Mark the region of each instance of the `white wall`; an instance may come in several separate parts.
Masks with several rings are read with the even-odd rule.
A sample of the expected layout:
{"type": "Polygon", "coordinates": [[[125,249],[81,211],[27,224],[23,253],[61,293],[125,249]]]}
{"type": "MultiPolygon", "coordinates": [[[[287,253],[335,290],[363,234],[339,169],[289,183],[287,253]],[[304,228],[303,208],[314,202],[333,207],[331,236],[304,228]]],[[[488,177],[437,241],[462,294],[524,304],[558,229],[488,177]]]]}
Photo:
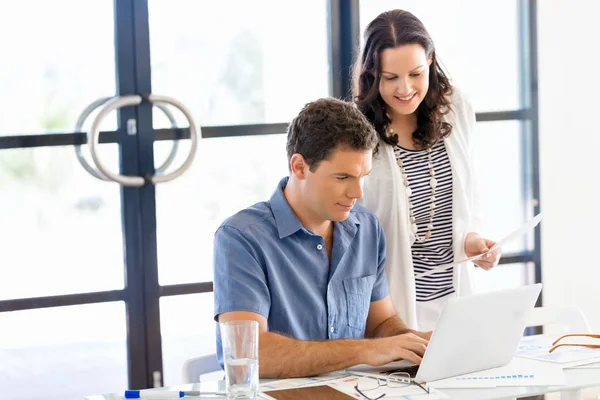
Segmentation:
{"type": "Polygon", "coordinates": [[[544,291],[544,305],[570,304],[579,306],[585,313],[594,331],[600,333],[600,216],[597,193],[600,182],[600,106],[600,24],[597,18],[600,13],[600,2],[583,0],[543,0],[538,2],[540,143],[541,206],[545,216],[542,228],[542,256],[544,291]]]}

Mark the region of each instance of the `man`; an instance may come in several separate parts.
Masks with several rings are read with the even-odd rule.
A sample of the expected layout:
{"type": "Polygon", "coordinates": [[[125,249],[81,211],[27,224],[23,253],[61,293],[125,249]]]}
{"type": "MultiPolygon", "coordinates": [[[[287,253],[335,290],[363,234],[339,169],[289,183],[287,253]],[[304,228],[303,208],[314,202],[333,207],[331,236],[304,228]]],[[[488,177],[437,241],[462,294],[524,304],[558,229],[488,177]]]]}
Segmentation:
{"type": "MultiPolygon", "coordinates": [[[[269,201],[256,204],[227,219],[216,232],[214,247],[214,281],[215,319],[219,322],[235,320],[256,320],[259,324],[259,354],[260,376],[277,378],[311,376],[346,368],[358,364],[382,365],[403,358],[419,364],[431,334],[410,331],[396,313],[388,295],[385,271],[385,240],[379,221],[370,211],[354,204],[362,195],[363,178],[370,172],[373,150],[377,143],[377,134],[361,112],[350,104],[333,98],[326,98],[307,104],[289,126],[287,144],[290,175],[282,180],[269,201]]],[[[218,333],[217,350],[219,361],[223,365],[220,337],[218,333]]]]}

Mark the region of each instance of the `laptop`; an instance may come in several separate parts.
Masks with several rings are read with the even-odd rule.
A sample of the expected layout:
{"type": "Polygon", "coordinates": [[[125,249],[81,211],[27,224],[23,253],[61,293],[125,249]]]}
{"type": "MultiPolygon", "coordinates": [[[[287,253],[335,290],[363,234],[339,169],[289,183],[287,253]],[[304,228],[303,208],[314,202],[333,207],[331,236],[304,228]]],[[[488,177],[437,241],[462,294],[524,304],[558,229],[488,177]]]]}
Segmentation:
{"type": "Polygon", "coordinates": [[[420,366],[406,361],[394,362],[381,367],[361,365],[347,369],[349,373],[356,372],[384,376],[392,372],[409,372],[416,382],[421,383],[442,379],[506,365],[511,361],[517,349],[528,320],[541,291],[542,283],[515,288],[449,299],[442,310],[420,366]]]}

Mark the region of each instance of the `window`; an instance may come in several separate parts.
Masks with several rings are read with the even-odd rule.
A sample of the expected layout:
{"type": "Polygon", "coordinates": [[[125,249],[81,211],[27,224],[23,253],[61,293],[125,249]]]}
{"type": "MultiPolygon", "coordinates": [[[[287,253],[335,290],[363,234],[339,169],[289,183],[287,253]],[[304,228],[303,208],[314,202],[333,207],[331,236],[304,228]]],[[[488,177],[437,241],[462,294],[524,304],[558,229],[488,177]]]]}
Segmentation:
{"type": "MultiPolygon", "coordinates": [[[[0,107],[4,112],[0,126],[0,221],[4,229],[0,230],[0,324],[6,370],[0,366],[0,382],[20,396],[26,382],[37,382],[25,396],[35,400],[34,388],[46,398],[77,399],[90,394],[179,383],[182,360],[214,352],[214,326],[212,320],[212,236],[222,220],[249,205],[269,198],[280,179],[287,174],[284,133],[291,118],[309,101],[328,95],[344,96],[350,88],[350,69],[360,31],[371,18],[389,7],[404,7],[422,18],[436,40],[440,57],[457,83],[471,96],[477,112],[477,164],[486,174],[480,182],[490,236],[500,237],[539,209],[537,173],[537,105],[534,85],[536,47],[529,32],[535,29],[535,3],[523,0],[482,5],[475,1],[317,1],[292,3],[273,0],[212,2],[184,1],[94,1],[57,0],[50,2],[16,2],[0,7],[0,33],[13,39],[0,43],[0,107]],[[74,145],[82,145],[87,158],[86,135],[74,127],[80,114],[90,103],[109,96],[142,95],[150,92],[175,98],[189,108],[202,129],[196,160],[189,171],[171,183],[127,188],[89,176],[76,161],[74,145]],[[52,383],[66,376],[78,383],[67,388],[52,383]],[[515,162],[504,166],[502,153],[513,154],[515,162]],[[94,364],[94,375],[78,366],[94,364]],[[102,381],[97,381],[97,370],[104,371],[102,381]]],[[[180,113],[173,112],[176,127],[155,108],[144,105],[116,110],[102,125],[100,156],[114,172],[145,177],[172,156],[170,171],[180,165],[190,148],[190,131],[180,113]]],[[[502,279],[491,282],[482,270],[475,274],[484,291],[541,278],[538,236],[533,236],[504,250],[502,279]]]]}

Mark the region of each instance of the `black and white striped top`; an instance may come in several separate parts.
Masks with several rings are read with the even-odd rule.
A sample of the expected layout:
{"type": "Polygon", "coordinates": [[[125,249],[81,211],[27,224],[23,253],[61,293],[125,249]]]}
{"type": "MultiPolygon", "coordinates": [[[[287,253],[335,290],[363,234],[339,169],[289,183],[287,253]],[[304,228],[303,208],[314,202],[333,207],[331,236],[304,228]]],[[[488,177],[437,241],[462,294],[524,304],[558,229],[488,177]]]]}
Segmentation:
{"type": "MultiPolygon", "coordinates": [[[[428,271],[433,267],[453,262],[454,257],[452,245],[452,171],[446,148],[442,140],[432,148],[431,156],[437,182],[435,198],[435,214],[433,218],[433,228],[431,237],[423,242],[415,241],[411,249],[415,274],[428,271]]],[[[396,159],[401,159],[409,181],[409,186],[412,191],[411,201],[418,230],[417,236],[421,237],[425,236],[430,217],[432,190],[429,183],[431,177],[429,173],[427,151],[419,150],[409,150],[395,145],[394,150],[396,159]]],[[[417,301],[431,301],[448,295],[454,292],[453,281],[453,267],[416,280],[416,291],[417,301]]]]}

